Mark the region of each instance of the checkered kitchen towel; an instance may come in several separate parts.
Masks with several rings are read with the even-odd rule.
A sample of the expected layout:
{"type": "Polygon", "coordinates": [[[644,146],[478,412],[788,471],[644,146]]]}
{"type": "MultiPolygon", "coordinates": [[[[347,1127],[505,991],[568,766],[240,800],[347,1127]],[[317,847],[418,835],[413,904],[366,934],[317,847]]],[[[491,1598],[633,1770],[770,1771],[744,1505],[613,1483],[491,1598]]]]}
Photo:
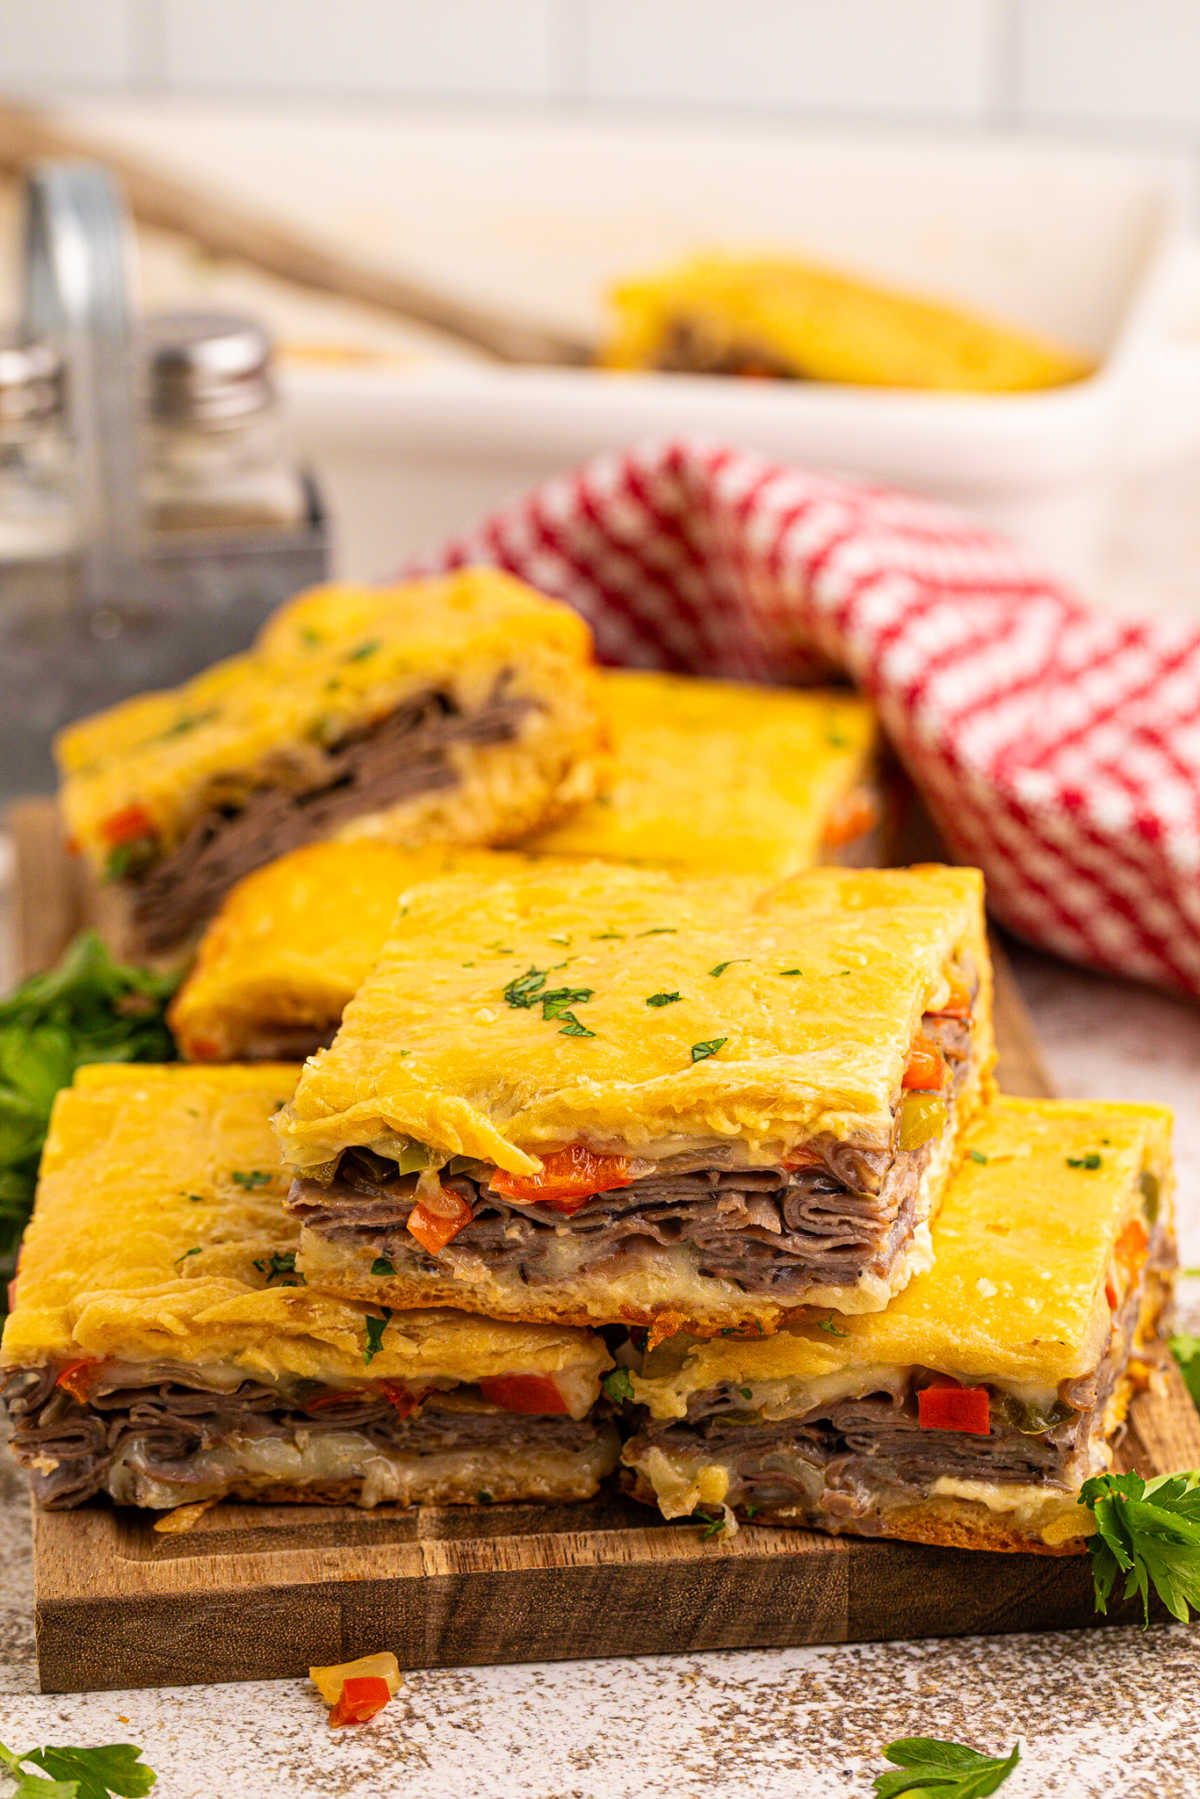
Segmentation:
{"type": "Polygon", "coordinates": [[[874,699],[889,735],[957,857],[984,868],[994,912],[1018,933],[1067,957],[1200,994],[1200,630],[1184,620],[1120,621],[1093,611],[1027,564],[1019,552],[945,509],[906,494],[847,483],[721,448],[671,443],[596,459],[574,474],[546,483],[420,565],[424,569],[492,562],[569,601],[591,622],[603,661],[784,683],[841,670],[874,699]]]}

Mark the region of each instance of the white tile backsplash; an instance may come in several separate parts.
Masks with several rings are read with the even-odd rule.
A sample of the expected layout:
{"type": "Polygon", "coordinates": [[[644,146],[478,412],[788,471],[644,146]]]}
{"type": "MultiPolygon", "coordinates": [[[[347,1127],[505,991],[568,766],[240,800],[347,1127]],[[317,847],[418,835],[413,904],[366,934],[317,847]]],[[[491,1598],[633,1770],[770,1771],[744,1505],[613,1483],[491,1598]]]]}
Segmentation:
{"type": "Polygon", "coordinates": [[[982,115],[990,93],[990,57],[996,32],[994,0],[736,0],[581,0],[585,25],[586,92],[599,100],[697,103],[864,114],[974,119],[982,115]]]}
{"type": "Polygon", "coordinates": [[[333,7],[325,0],[161,0],[166,85],[176,89],[268,93],[546,97],[559,80],[560,42],[555,15],[561,0],[341,0],[333,7]]]}
{"type": "Polygon", "coordinates": [[[1018,117],[1033,121],[1133,124],[1171,133],[1200,127],[1200,4],[1195,0],[1017,0],[1017,41],[1014,96],[1018,117]]]}
{"type": "Polygon", "coordinates": [[[1014,127],[1068,126],[1093,137],[1120,130],[1168,147],[1200,146],[1200,0],[350,0],[105,0],[0,0],[0,93],[106,88],[251,96],[445,98],[638,107],[679,106],[817,118],[1014,127]]]}
{"type": "Polygon", "coordinates": [[[17,91],[50,87],[85,88],[121,86],[134,83],[139,73],[136,42],[142,19],[136,0],[0,0],[0,91],[17,91]]]}

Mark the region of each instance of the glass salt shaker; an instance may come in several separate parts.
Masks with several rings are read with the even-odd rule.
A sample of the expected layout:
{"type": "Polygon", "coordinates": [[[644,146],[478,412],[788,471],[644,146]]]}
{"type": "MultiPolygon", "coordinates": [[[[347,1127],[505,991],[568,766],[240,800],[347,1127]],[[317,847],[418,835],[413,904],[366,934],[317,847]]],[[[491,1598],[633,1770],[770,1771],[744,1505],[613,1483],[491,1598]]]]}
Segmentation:
{"type": "Polygon", "coordinates": [[[149,314],[143,325],[147,393],[143,494],[146,528],[158,537],[205,532],[225,536],[299,528],[307,518],[308,500],[300,473],[287,452],[271,369],[271,342],[258,322],[235,315],[203,310],[149,314]]]}
{"type": "Polygon", "coordinates": [[[69,554],[75,547],[78,530],[74,489],[64,413],[63,372],[59,353],[48,343],[24,341],[15,332],[0,334],[0,565],[41,561],[69,554]]]}

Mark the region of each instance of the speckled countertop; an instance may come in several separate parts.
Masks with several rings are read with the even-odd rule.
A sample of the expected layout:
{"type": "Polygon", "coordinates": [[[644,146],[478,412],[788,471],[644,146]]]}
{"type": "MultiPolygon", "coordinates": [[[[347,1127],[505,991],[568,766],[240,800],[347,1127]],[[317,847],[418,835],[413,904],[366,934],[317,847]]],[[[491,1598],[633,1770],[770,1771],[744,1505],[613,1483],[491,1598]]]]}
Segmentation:
{"type": "MultiPolygon", "coordinates": [[[[1024,1736],[1025,1762],[1004,1788],[1005,1797],[1163,1799],[1196,1793],[1200,1763],[1200,1631],[1181,1627],[737,1653],[412,1673],[392,1706],[362,1730],[330,1733],[325,1711],[305,1681],[44,1698],[36,1694],[27,1500],[21,1480],[0,1462],[0,1741],[21,1749],[39,1743],[135,1742],[158,1772],[162,1799],[282,1799],[311,1795],[353,1799],[507,1797],[515,1799],[747,1799],[834,1799],[871,1793],[881,1745],[904,1735],[942,1734],[995,1751],[1024,1736]]],[[[1159,995],[1073,971],[1022,950],[1013,957],[1060,1093],[1165,1100],[1177,1108],[1184,1263],[1200,1260],[1200,1011],[1159,995]]]]}

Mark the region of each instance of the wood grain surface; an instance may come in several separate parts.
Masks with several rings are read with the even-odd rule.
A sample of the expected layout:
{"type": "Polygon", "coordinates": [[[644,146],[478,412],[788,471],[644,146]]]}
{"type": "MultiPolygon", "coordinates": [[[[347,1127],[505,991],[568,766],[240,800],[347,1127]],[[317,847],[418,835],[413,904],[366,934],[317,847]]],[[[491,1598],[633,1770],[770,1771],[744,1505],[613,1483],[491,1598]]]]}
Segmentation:
{"type": "MultiPolygon", "coordinates": [[[[584,1506],[376,1509],[221,1504],[186,1535],[158,1535],[142,1513],[103,1506],[34,1515],[37,1646],[42,1688],[59,1692],[278,1677],[389,1647],[408,1668],[1083,1627],[1095,1623],[1088,1558],[986,1554],[746,1526],[733,1541],[705,1540],[696,1526],[664,1523],[616,1493],[584,1506]]],[[[47,965],[92,917],[76,863],[66,854],[52,801],[22,801],[8,816],[15,854],[17,959],[22,974],[47,965]]],[[[1172,1363],[1160,1390],[1135,1399],[1120,1461],[1147,1474],[1200,1466],[1200,1419],[1172,1363]]],[[[999,1080],[1007,1092],[1042,1097],[1051,1091],[1032,1025],[1004,956],[994,944],[999,1080]]],[[[1130,1621],[1132,1609],[1118,1607],[1106,1621],[1130,1621]]]]}

